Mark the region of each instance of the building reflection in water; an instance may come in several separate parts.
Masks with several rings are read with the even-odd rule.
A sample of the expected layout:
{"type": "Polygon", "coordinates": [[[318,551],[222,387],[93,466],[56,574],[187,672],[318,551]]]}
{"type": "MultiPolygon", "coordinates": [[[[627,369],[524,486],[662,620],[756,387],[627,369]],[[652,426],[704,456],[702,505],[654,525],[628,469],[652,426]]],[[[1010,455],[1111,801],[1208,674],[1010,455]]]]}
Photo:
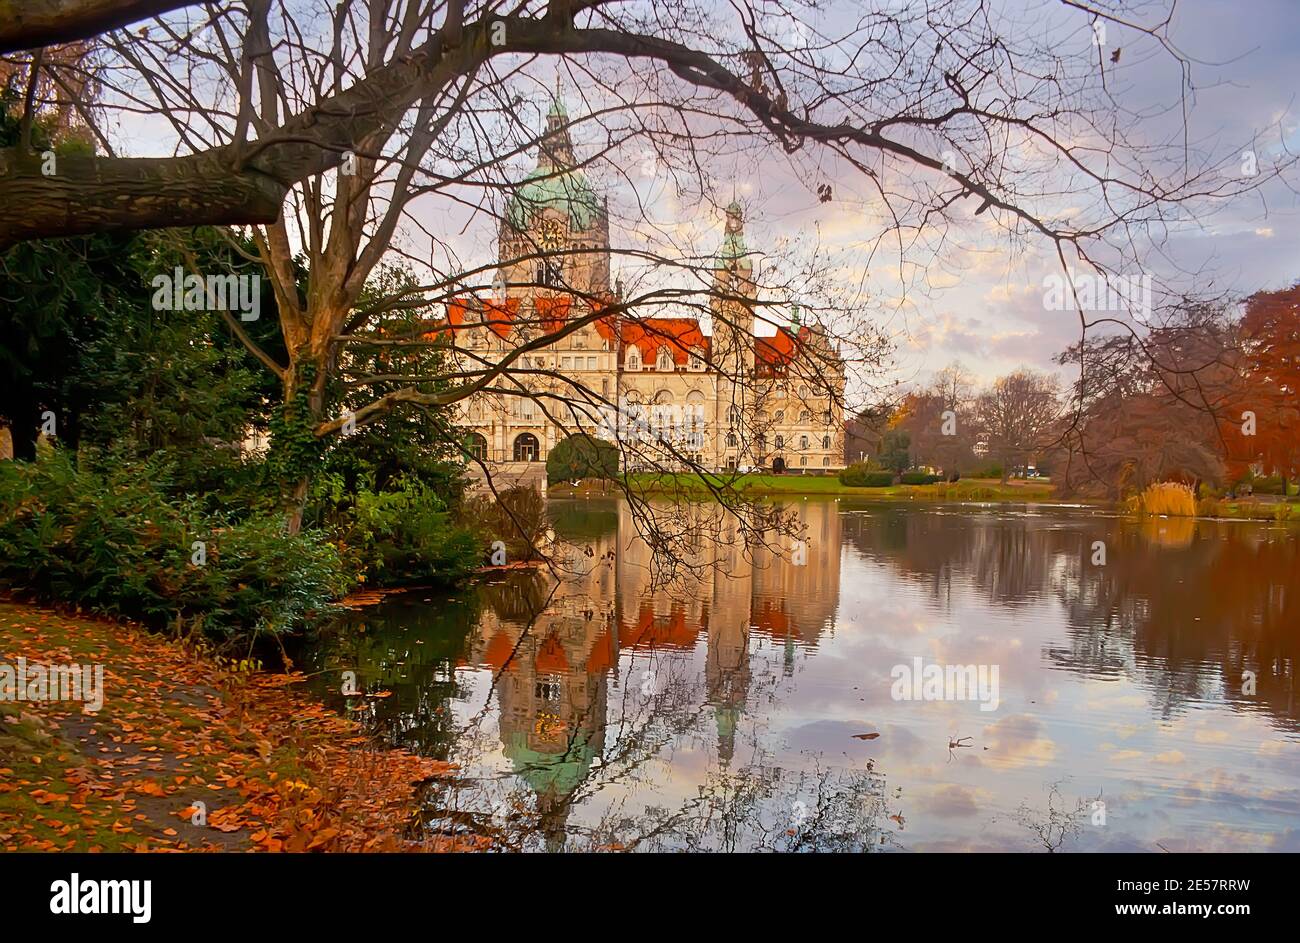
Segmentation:
{"type": "Polygon", "coordinates": [[[752,679],[751,639],[762,635],[782,651],[783,674],[793,674],[797,651],[813,652],[835,620],[840,580],[840,520],[834,503],[804,502],[786,509],[796,515],[804,546],[798,549],[793,538],[769,534],[747,545],[735,518],[709,505],[657,508],[657,512],[709,517],[699,522],[710,538],[684,551],[685,564],[667,582],[660,579],[653,550],[640,536],[627,503],[620,503],[609,528],[574,539],[560,566],[562,579],[530,573],[488,590],[470,660],[493,669],[503,753],[536,795],[541,826],[550,847],[562,844],[566,819],[578,789],[606,748],[606,729],[641,723],[650,701],[668,686],[712,711],[718,765],[724,769],[731,765],[752,679]],[[693,653],[703,651],[702,673],[693,653]],[[610,692],[622,692],[612,710],[610,692]]]}

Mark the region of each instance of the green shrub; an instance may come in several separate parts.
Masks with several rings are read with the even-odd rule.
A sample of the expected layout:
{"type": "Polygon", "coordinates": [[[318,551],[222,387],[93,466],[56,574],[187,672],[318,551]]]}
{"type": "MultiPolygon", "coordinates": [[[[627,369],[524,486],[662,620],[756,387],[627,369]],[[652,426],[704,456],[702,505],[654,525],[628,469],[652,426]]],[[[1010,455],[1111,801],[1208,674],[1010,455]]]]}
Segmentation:
{"type": "Polygon", "coordinates": [[[942,476],[920,472],[908,472],[901,475],[900,482],[906,485],[924,485],[933,484],[942,480],[942,476]]]}
{"type": "Polygon", "coordinates": [[[555,444],[548,453],[546,464],[548,484],[573,481],[587,478],[614,479],[618,476],[619,456],[617,448],[613,443],[585,435],[579,434],[569,436],[555,444]]]}
{"type": "Polygon", "coordinates": [[[1001,479],[1004,469],[1002,465],[997,463],[990,463],[985,465],[974,468],[965,473],[964,477],[968,479],[975,478],[992,478],[1001,479]]]}
{"type": "Polygon", "coordinates": [[[332,601],[347,591],[349,584],[339,552],[318,533],[287,534],[281,515],[252,517],[241,522],[204,509],[196,498],[168,495],[170,466],[154,458],[137,464],[112,463],[99,471],[89,455],[74,461],[65,453],[42,443],[35,462],[0,462],[0,585],[42,600],[76,606],[104,615],[129,617],[156,626],[198,627],[217,637],[245,640],[260,632],[279,633],[302,628],[328,612],[332,601]]]}
{"type": "Polygon", "coordinates": [[[1248,480],[1252,487],[1253,493],[1265,495],[1283,495],[1283,484],[1280,476],[1274,475],[1265,477],[1255,477],[1248,480]]]}
{"type": "Polygon", "coordinates": [[[377,492],[363,488],[353,493],[351,507],[335,515],[334,529],[341,552],[361,580],[372,585],[399,585],[415,583],[454,584],[467,578],[479,564],[480,540],[470,529],[456,525],[445,501],[434,488],[413,476],[401,476],[390,483],[389,490],[377,492]]]}
{"type": "Polygon", "coordinates": [[[894,481],[894,473],[887,471],[872,470],[862,463],[848,466],[838,474],[840,483],[848,487],[887,487],[892,485],[894,481]]]}

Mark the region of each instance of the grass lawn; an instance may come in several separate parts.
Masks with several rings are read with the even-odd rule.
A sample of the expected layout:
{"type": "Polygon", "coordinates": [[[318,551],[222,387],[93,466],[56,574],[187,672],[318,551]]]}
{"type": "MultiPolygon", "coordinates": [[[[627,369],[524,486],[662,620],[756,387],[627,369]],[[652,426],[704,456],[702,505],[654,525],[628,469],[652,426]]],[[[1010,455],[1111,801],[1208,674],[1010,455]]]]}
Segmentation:
{"type": "Polygon", "coordinates": [[[881,488],[847,487],[835,476],[751,474],[730,478],[724,475],[681,474],[642,474],[630,476],[631,484],[646,493],[708,493],[709,489],[731,487],[750,495],[776,495],[785,494],[855,496],[868,498],[913,500],[1034,502],[1052,500],[1053,488],[1050,482],[1039,480],[1016,480],[1003,484],[996,479],[974,479],[927,485],[897,485],[881,488]]]}

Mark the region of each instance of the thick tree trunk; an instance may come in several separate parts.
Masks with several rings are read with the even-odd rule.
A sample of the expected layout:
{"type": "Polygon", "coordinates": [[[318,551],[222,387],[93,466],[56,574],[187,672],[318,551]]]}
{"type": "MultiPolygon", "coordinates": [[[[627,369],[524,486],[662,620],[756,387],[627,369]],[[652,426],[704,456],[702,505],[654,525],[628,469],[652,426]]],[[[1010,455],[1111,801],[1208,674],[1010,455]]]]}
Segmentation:
{"type": "Polygon", "coordinates": [[[0,3],[0,54],[80,40],[185,6],[197,5],[197,0],[26,0],[8,0],[0,3]]]}
{"type": "Polygon", "coordinates": [[[239,172],[232,171],[233,155],[225,148],[192,156],[172,158],[102,158],[69,154],[54,158],[53,173],[43,173],[41,156],[11,148],[0,150],[0,207],[0,250],[19,241],[48,234],[71,235],[118,230],[273,222],[279,216],[287,186],[252,168],[239,172]]]}
{"type": "MultiPolygon", "coordinates": [[[[313,429],[324,417],[326,401],[326,389],[332,366],[329,347],[319,351],[308,344],[290,350],[290,362],[285,374],[284,388],[285,404],[294,404],[300,395],[304,366],[312,367],[312,381],[306,392],[306,417],[294,417],[308,429],[313,429]]],[[[301,530],[314,469],[301,469],[288,495],[286,507],[286,527],[289,533],[297,535],[301,530]]]]}
{"type": "Polygon", "coordinates": [[[288,533],[297,535],[301,530],[307,497],[311,482],[309,477],[304,477],[297,482],[291,495],[286,514],[286,526],[288,533]]]}

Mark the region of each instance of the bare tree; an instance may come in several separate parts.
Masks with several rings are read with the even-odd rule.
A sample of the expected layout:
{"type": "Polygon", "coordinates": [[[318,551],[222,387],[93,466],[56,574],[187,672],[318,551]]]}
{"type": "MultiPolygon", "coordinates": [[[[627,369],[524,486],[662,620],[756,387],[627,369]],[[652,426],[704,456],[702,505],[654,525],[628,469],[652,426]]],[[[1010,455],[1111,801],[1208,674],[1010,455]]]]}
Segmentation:
{"type": "Polygon", "coordinates": [[[1060,414],[1057,379],[1050,375],[1023,369],[999,378],[978,398],[977,413],[981,429],[988,434],[990,453],[1002,463],[1002,482],[1006,482],[1014,466],[1026,462],[1048,445],[1055,432],[1060,414]]]}
{"type": "MultiPolygon", "coordinates": [[[[91,0],[62,0],[32,42],[93,39],[98,110],[82,115],[103,143],[95,155],[57,154],[57,170],[23,143],[0,151],[0,247],[30,237],[209,223],[240,226],[274,286],[288,361],[277,361],[230,324],[284,387],[283,429],[302,457],[329,447],[336,435],[397,410],[439,410],[484,393],[527,400],[565,430],[578,430],[620,405],[554,366],[537,366],[538,352],[612,320],[685,312],[710,324],[715,350],[737,352],[729,367],[716,355],[711,363],[750,405],[792,388],[807,389],[814,413],[825,400],[867,402],[887,353],[884,333],[864,296],[814,247],[772,248],[760,269],[720,279],[713,249],[648,216],[638,199],[610,207],[610,245],[555,243],[512,217],[522,161],[562,136],[573,144],[564,168],[549,158],[538,181],[563,188],[575,170],[626,182],[631,155],[646,153],[680,200],[707,214],[724,202],[730,180],[716,178],[721,165],[752,173],[765,150],[780,153],[815,201],[835,200],[848,174],[875,195],[861,241],[869,260],[889,249],[908,260],[942,242],[945,230],[984,215],[1013,243],[1043,239],[1062,261],[1117,269],[1145,251],[1145,239],[1291,169],[1286,161],[1243,179],[1224,155],[1130,140],[1106,77],[1111,66],[1087,37],[1102,23],[1186,64],[1169,36],[1171,14],[1157,5],[1133,14],[1125,4],[1040,2],[1031,13],[1052,30],[1031,32],[984,0],[940,0],[924,9],[818,10],[793,0],[751,0],[710,10],[679,0],[649,5],[592,0],[470,0],[262,0],[206,5],[134,4],[130,14],[164,14],[128,30],[91,0]],[[465,300],[478,312],[501,270],[521,270],[506,288],[565,293],[573,305],[563,322],[534,314],[515,320],[492,355],[459,344],[459,324],[397,337],[385,321],[398,311],[465,300]],[[756,348],[751,324],[787,325],[796,302],[821,335],[765,376],[737,346],[756,348]],[[441,377],[344,371],[383,348],[449,344],[455,369],[441,377]],[[470,209],[497,216],[509,254],[490,262],[462,259],[456,238],[470,209]],[[165,157],[118,156],[108,145],[111,124],[142,119],[167,130],[165,157]],[[417,282],[384,298],[362,297],[382,264],[411,265],[417,282]],[[543,127],[551,80],[558,72],[580,93],[580,107],[543,127]],[[618,259],[622,291],[571,276],[591,256],[618,259]]],[[[38,52],[8,59],[28,88],[25,118],[50,105],[42,75],[62,88],[87,87],[85,62],[47,63],[38,52]]],[[[698,468],[689,450],[656,436],[635,458],[652,467],[698,468]]],[[[286,475],[286,503],[296,524],[311,475],[306,459],[286,475]]],[[[775,415],[757,415],[743,435],[755,450],[779,436],[775,415]]],[[[20,20],[0,18],[0,36],[14,36],[20,20]]]]}

